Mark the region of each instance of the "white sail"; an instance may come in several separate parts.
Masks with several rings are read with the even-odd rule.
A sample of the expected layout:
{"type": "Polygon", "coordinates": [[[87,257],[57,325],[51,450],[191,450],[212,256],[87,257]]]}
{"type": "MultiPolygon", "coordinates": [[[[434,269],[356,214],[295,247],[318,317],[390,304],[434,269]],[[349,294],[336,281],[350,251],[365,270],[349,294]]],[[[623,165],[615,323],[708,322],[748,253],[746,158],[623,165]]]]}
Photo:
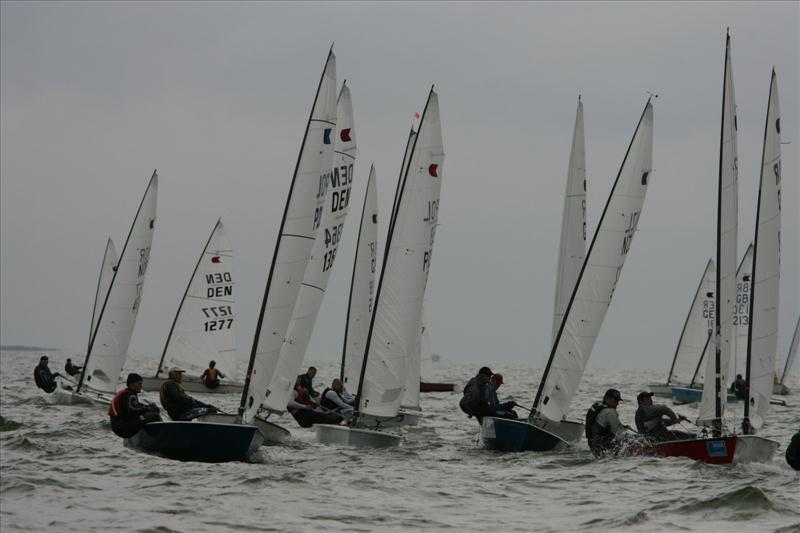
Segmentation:
{"type": "Polygon", "coordinates": [[[732,325],[734,329],[734,334],[732,338],[732,346],[730,368],[727,375],[729,382],[733,382],[737,374],[746,375],[746,366],[749,325],[750,302],[753,256],[753,247],[752,242],[748,247],[738,267],[736,277],[736,299],[733,306],[732,325]]]}
{"type": "Polygon", "coordinates": [[[235,338],[236,309],[234,303],[233,251],[220,218],[216,224],[197,263],[175,317],[157,373],[166,373],[171,366],[181,367],[190,375],[199,377],[208,366],[209,360],[215,360],[217,369],[230,378],[235,379],[238,374],[238,365],[235,338]]]}
{"type": "Polygon", "coordinates": [[[89,340],[90,343],[94,334],[102,309],[104,303],[109,290],[114,273],[117,265],[118,259],[114,243],[111,238],[108,238],[106,248],[104,252],[94,305],[89,340]]]}
{"type": "Polygon", "coordinates": [[[341,378],[346,389],[353,394],[357,391],[373,307],[375,290],[375,276],[377,264],[377,198],[375,168],[371,166],[362,212],[357,243],[355,260],[352,278],[341,369],[341,378]]]}
{"type": "Polygon", "coordinates": [[[697,375],[698,366],[706,348],[707,341],[714,327],[715,291],[716,282],[715,278],[716,272],[714,261],[709,259],[697,289],[692,303],[677,347],[675,356],[668,380],[668,384],[687,385],[697,383],[702,383],[703,375],[697,375]]]}
{"type": "Polygon", "coordinates": [[[783,372],[779,383],[784,384],[787,377],[791,371],[798,351],[798,345],[800,342],[800,317],[798,320],[794,332],[785,363],[783,372]]]}
{"type": "Polygon", "coordinates": [[[430,336],[424,307],[423,306],[422,315],[422,322],[420,328],[420,360],[421,364],[420,373],[420,382],[434,382],[435,380],[433,366],[433,356],[431,348],[430,336]]]}
{"type": "Polygon", "coordinates": [[[585,258],[586,248],[586,170],[583,113],[583,105],[579,97],[571,149],[564,204],[559,252],[551,343],[554,343],[561,323],[585,258]]]}
{"type": "Polygon", "coordinates": [[[129,344],[136,320],[142,297],[145,277],[149,260],[156,216],[158,177],[154,171],[138,210],[122,252],[107,295],[97,321],[97,326],[90,343],[79,385],[79,390],[86,387],[102,392],[113,394],[116,390],[118,379],[126,358],[129,344]]]}
{"type": "Polygon", "coordinates": [[[747,353],[748,366],[746,379],[749,386],[749,400],[745,408],[745,418],[749,417],[750,423],[756,429],[762,426],[769,411],[773,387],[773,381],[778,339],[780,270],[781,190],[780,116],[776,74],[773,68],[771,79],[763,148],[755,234],[751,301],[749,346],[747,353]]]}
{"type": "MultiPolygon", "coordinates": [[[[409,357],[406,383],[403,396],[401,400],[401,407],[417,410],[420,410],[420,384],[422,377],[423,353],[423,337],[427,340],[424,312],[424,302],[421,314],[421,319],[414,348],[409,357]]],[[[429,344],[426,348],[430,349],[429,344]]]]}
{"type": "Polygon", "coordinates": [[[400,187],[395,218],[390,225],[385,256],[368,340],[366,369],[360,384],[358,412],[376,416],[393,416],[397,414],[406,383],[408,359],[416,344],[425,289],[431,263],[434,238],[437,223],[444,155],[437,93],[431,90],[409,160],[404,182],[400,187]]]}
{"type": "Polygon", "coordinates": [[[274,372],[289,325],[303,278],[321,221],[323,206],[332,171],[334,139],[336,128],[336,57],[331,50],[326,61],[304,137],[279,232],[257,323],[241,405],[242,419],[249,424],[266,398],[269,382],[274,372]]]}
{"type": "Polygon", "coordinates": [[[307,266],[284,344],[269,386],[269,392],[263,405],[276,413],[284,411],[296,378],[300,371],[335,260],[349,207],[349,201],[354,175],[354,168],[357,150],[352,104],[349,88],[343,83],[337,103],[337,133],[334,148],[333,170],[324,205],[321,225],[307,266]]]}
{"type": "Polygon", "coordinates": [[[718,188],[717,251],[716,263],[717,267],[717,318],[715,327],[714,352],[710,352],[707,361],[703,394],[699,412],[699,420],[705,423],[715,420],[721,420],[725,412],[727,397],[727,374],[733,350],[732,341],[733,332],[732,313],[736,292],[738,192],[737,130],[736,121],[736,108],[732,74],[730,38],[727,35],[725,60],[718,188]]]}
{"type": "Polygon", "coordinates": [[[653,106],[648,100],[609,197],[573,293],[549,360],[533,406],[537,415],[553,421],[560,421],[568,414],[570,404],[576,392],[596,338],[610,303],[637,228],[652,171],[653,133],[653,106]]]}

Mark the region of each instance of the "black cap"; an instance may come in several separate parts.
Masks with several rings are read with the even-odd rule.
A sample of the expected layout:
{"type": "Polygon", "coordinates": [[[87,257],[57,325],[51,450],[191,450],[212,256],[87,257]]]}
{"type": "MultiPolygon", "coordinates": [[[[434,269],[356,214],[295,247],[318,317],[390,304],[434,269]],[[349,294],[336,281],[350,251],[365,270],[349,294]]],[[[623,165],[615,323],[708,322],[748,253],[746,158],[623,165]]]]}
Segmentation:
{"type": "Polygon", "coordinates": [[[478,375],[486,375],[490,376],[494,374],[493,373],[488,367],[484,366],[483,368],[482,366],[478,372],[478,375]]]}
{"type": "Polygon", "coordinates": [[[652,392],[646,391],[642,391],[638,393],[637,398],[637,402],[641,402],[642,399],[646,397],[651,397],[656,393],[652,392]]]}
{"type": "Polygon", "coordinates": [[[614,399],[618,401],[623,401],[621,397],[621,393],[616,389],[609,389],[605,392],[604,397],[604,399],[608,398],[610,399],[614,399]]]}
{"type": "Polygon", "coordinates": [[[126,385],[130,386],[130,385],[138,382],[142,382],[143,380],[142,376],[136,373],[129,373],[126,380],[126,385]]]}

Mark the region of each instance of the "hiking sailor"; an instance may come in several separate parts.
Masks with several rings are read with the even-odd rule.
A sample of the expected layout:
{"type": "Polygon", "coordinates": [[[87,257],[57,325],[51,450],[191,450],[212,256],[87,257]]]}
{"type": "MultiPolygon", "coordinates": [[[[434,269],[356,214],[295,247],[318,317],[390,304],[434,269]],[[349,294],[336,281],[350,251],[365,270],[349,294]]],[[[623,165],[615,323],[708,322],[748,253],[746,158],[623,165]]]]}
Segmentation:
{"type": "Polygon", "coordinates": [[[465,385],[462,398],[459,404],[460,408],[470,417],[475,416],[480,425],[484,416],[488,416],[492,414],[489,403],[489,389],[488,385],[493,373],[489,368],[484,366],[480,369],[475,377],[471,378],[469,382],[465,385]]]}
{"type": "Polygon", "coordinates": [[[638,408],[635,415],[635,420],[637,431],[645,436],[654,441],[660,441],[681,440],[695,437],[693,435],[679,431],[674,431],[667,429],[667,426],[671,426],[682,421],[688,421],[688,419],[681,415],[677,415],[674,411],[665,405],[660,404],[654,405],[652,400],[653,392],[642,391],[637,396],[638,408]]]}
{"type": "Polygon", "coordinates": [[[152,404],[143,405],[139,402],[138,395],[142,389],[143,379],[139,374],[131,373],[127,376],[126,388],[117,392],[112,401],[108,411],[110,419],[112,431],[117,435],[124,438],[132,437],[140,430],[142,426],[150,422],[161,421],[158,407],[152,404]]]}
{"type": "Polygon", "coordinates": [[[501,418],[516,419],[518,418],[517,412],[513,411],[513,407],[517,405],[515,401],[500,402],[498,396],[497,391],[503,383],[503,377],[501,373],[496,373],[491,376],[488,386],[489,400],[490,409],[493,416],[501,418]]]}
{"type": "Polygon", "coordinates": [[[227,378],[222,372],[215,368],[216,363],[213,359],[209,363],[209,367],[205,369],[200,378],[201,380],[207,388],[216,388],[219,386],[221,377],[222,379],[227,378]]]}
{"type": "Polygon", "coordinates": [[[619,451],[622,438],[625,430],[632,430],[631,426],[623,425],[620,421],[616,408],[622,400],[620,392],[615,389],[609,389],[605,392],[602,402],[596,402],[587,412],[585,422],[585,432],[589,446],[594,455],[598,457],[608,454],[616,455],[619,451]]]}
{"type": "Polygon", "coordinates": [[[39,364],[35,367],[34,374],[34,379],[37,387],[48,393],[52,393],[58,387],[54,378],[60,376],[60,374],[51,372],[48,366],[49,357],[43,354],[40,358],[39,364]]]}
{"type": "Polygon", "coordinates": [[[81,373],[82,367],[73,364],[71,358],[67,358],[65,364],[65,372],[70,376],[75,376],[81,373]]]}
{"type": "Polygon", "coordinates": [[[305,374],[298,375],[298,379],[300,380],[300,385],[307,390],[311,398],[315,401],[319,401],[319,393],[313,389],[312,381],[316,374],[317,370],[314,366],[310,366],[305,374]]]}
{"type": "Polygon", "coordinates": [[[320,406],[328,410],[341,413],[349,412],[353,410],[352,402],[348,402],[342,395],[342,380],[336,377],[332,382],[330,387],[324,390],[320,398],[320,406]]]}
{"type": "Polygon", "coordinates": [[[168,374],[169,379],[164,382],[160,389],[160,400],[162,405],[172,420],[179,420],[188,421],[207,413],[217,411],[217,408],[194,399],[186,394],[181,384],[182,375],[185,371],[177,367],[171,367],[168,374]]]}

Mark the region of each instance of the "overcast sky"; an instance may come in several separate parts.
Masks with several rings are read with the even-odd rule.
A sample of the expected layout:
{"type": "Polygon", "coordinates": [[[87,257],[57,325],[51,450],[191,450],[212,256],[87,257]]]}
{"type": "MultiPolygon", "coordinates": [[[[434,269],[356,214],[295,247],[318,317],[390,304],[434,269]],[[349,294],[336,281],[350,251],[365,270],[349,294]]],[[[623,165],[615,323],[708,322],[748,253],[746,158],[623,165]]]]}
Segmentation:
{"type": "Polygon", "coordinates": [[[798,83],[800,7],[798,3],[410,3],[133,3],[1,2],[0,13],[0,336],[3,344],[45,345],[84,354],[100,264],[108,235],[120,251],[150,175],[156,167],[160,176],[157,230],[131,353],[159,355],[188,279],[217,218],[222,216],[235,250],[238,345],[242,361],[249,355],[258,311],[296,159],[321,70],[332,41],[337,58],[339,83],[347,78],[352,94],[359,151],[350,215],[308,355],[319,360],[340,357],[358,219],[370,163],[376,163],[382,241],[409,127],[434,83],[439,95],[446,155],[440,216],[426,303],[434,352],[453,362],[543,365],[549,352],[557,254],[569,152],[578,93],[585,103],[589,236],[593,232],[649,92],[654,92],[654,172],[635,240],[589,364],[598,367],[668,368],[693,294],[715,245],[716,197],[725,30],[730,25],[739,132],[739,254],[754,234],[755,206],[771,67],[777,68],[782,121],[783,214],[779,352],[784,358],[800,307],[798,195],[798,83]]]}

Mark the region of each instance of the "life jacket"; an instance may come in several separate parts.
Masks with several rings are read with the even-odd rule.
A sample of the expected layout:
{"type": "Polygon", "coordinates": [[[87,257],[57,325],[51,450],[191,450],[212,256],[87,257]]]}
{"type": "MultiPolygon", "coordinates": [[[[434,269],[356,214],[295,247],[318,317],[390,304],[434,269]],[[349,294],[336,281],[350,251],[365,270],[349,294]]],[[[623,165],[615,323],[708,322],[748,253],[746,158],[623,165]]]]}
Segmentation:
{"type": "Polygon", "coordinates": [[[321,398],[320,405],[325,408],[331,410],[341,410],[342,408],[331,400],[328,399],[327,396],[328,391],[333,391],[339,398],[344,403],[346,403],[340,394],[331,388],[327,388],[322,392],[321,398]]]}
{"type": "Polygon", "coordinates": [[[218,372],[216,368],[209,368],[205,371],[207,372],[206,381],[209,381],[214,382],[218,381],[218,375],[217,377],[218,372]]]}
{"type": "Polygon", "coordinates": [[[305,405],[312,406],[316,404],[311,400],[308,392],[303,386],[298,386],[294,388],[296,395],[295,402],[305,405]]]}
{"type": "Polygon", "coordinates": [[[596,449],[601,449],[609,446],[613,441],[615,436],[609,428],[596,425],[597,418],[602,411],[609,407],[601,402],[596,402],[587,412],[585,420],[585,434],[590,447],[594,453],[596,449]],[[595,427],[599,428],[596,431],[595,427]]]}
{"type": "Polygon", "coordinates": [[[121,390],[117,392],[112,400],[108,410],[108,415],[111,417],[121,416],[122,412],[122,403],[129,389],[121,389],[121,390]]]}

